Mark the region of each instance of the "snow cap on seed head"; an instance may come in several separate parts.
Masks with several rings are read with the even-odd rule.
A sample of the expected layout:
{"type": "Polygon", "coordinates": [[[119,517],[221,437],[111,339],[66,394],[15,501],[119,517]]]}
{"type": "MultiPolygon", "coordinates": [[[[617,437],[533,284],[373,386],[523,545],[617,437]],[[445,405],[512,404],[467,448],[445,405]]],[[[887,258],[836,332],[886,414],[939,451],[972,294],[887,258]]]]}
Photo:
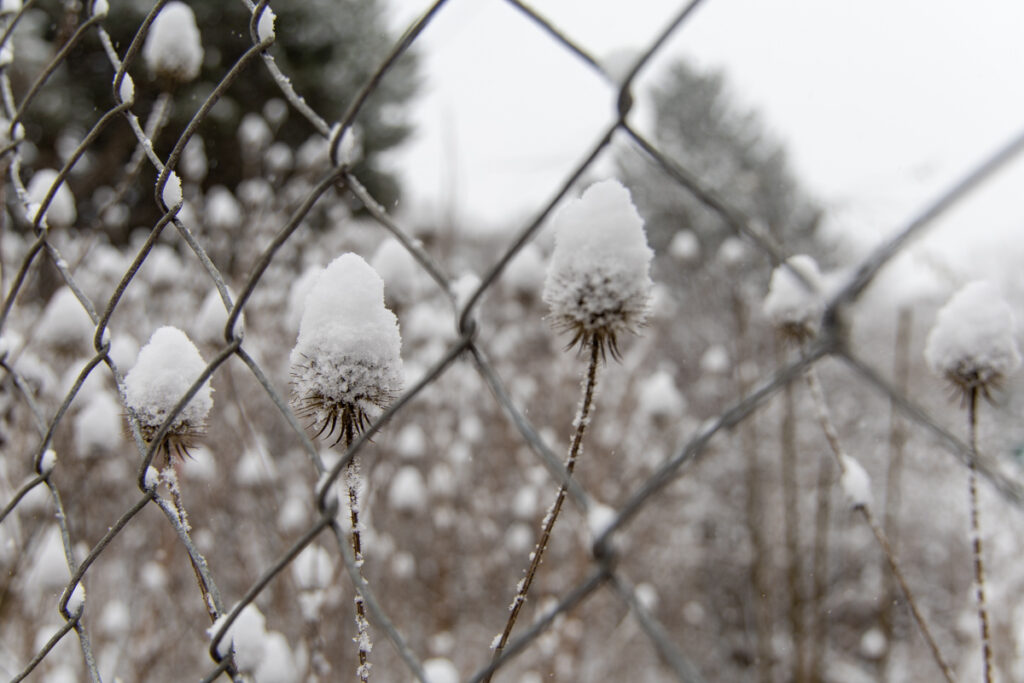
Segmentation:
{"type": "Polygon", "coordinates": [[[379,275],[359,255],[347,253],[334,260],[317,276],[306,297],[297,342],[290,355],[293,391],[300,415],[312,419],[312,423],[330,436],[336,426],[340,428],[339,440],[350,438],[381,412],[402,389],[401,337],[396,317],[384,304],[384,285],[379,275]]]}
{"type": "Polygon", "coordinates": [[[555,246],[544,287],[543,298],[550,308],[555,326],[574,335],[568,346],[597,344],[602,354],[608,349],[615,358],[618,354],[618,336],[624,332],[637,333],[648,313],[653,284],[650,277],[650,262],[654,254],[647,244],[643,221],[632,202],[629,190],[616,180],[604,180],[589,186],[578,199],[570,201],[554,216],[555,246]]]}
{"type": "Polygon", "coordinates": [[[797,255],[787,259],[786,264],[776,267],[771,276],[768,293],[763,303],[764,313],[784,336],[799,342],[812,338],[817,334],[825,306],[823,291],[823,278],[814,259],[806,255],[797,255]],[[795,269],[807,282],[802,281],[794,274],[795,269]]]}
{"type": "MultiPolygon", "coordinates": [[[[152,439],[174,407],[204,371],[207,366],[195,346],[183,331],[173,326],[164,326],[155,331],[148,342],[140,351],[137,361],[125,378],[124,395],[126,405],[139,423],[143,437],[148,441],[152,439]]],[[[207,417],[213,405],[212,388],[207,380],[173,421],[163,448],[168,455],[173,451],[180,455],[187,453],[194,437],[202,433],[205,428],[207,417]]]]}
{"type": "Polygon", "coordinates": [[[150,72],[159,79],[175,85],[190,82],[198,76],[203,61],[203,51],[200,34],[193,9],[178,0],[173,0],[161,9],[151,25],[142,50],[142,56],[150,72]]]}
{"type": "Polygon", "coordinates": [[[925,353],[926,362],[935,374],[948,380],[966,394],[976,390],[988,398],[991,389],[997,387],[1001,381],[1018,369],[1022,361],[1015,335],[1015,323],[1012,310],[992,284],[982,281],[968,284],[955,294],[937,314],[936,321],[927,339],[925,353]]]}

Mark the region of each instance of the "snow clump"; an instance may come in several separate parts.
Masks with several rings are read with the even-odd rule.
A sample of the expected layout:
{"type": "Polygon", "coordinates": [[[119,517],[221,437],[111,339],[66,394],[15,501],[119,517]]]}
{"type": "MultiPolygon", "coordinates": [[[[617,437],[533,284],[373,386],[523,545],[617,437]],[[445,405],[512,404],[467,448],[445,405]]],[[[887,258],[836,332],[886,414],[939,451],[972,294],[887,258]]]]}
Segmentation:
{"type": "Polygon", "coordinates": [[[558,212],[554,218],[555,246],[544,287],[543,298],[550,308],[552,319],[556,327],[574,335],[568,346],[596,344],[602,353],[607,350],[618,357],[618,336],[624,332],[636,333],[647,317],[653,285],[649,273],[653,253],[647,244],[643,221],[632,202],[629,191],[617,180],[605,180],[587,187],[579,199],[571,201],[558,212]]]}
{"type": "Polygon", "coordinates": [[[870,486],[870,477],[860,463],[855,459],[845,454],[840,455],[843,470],[840,480],[840,485],[847,500],[853,509],[871,507],[873,499],[870,486]]]}
{"type": "Polygon", "coordinates": [[[926,362],[935,374],[948,380],[966,394],[978,390],[985,396],[1004,379],[1018,369],[1022,362],[1016,338],[1013,312],[993,285],[987,282],[980,281],[968,284],[951,298],[947,304],[938,312],[935,324],[928,336],[925,351],[926,362]]]}
{"type": "Polygon", "coordinates": [[[823,279],[816,263],[809,255],[797,255],[787,259],[786,264],[776,267],[771,276],[768,293],[763,303],[763,312],[784,336],[799,342],[806,341],[817,334],[825,306],[823,295],[823,279]],[[804,282],[792,272],[797,271],[808,282],[804,282]]]}
{"type": "Polygon", "coordinates": [[[162,199],[165,205],[170,209],[181,204],[183,199],[181,180],[174,171],[170,171],[168,175],[162,191],[162,199]]]}
{"type": "Polygon", "coordinates": [[[389,506],[396,511],[414,513],[421,512],[427,507],[427,490],[422,476],[418,469],[408,465],[402,467],[391,480],[388,493],[389,506]]]}
{"type": "Polygon", "coordinates": [[[265,7],[259,19],[257,29],[257,33],[260,43],[265,43],[275,38],[275,28],[276,16],[270,7],[265,7]]]}
{"type": "Polygon", "coordinates": [[[458,671],[452,661],[446,658],[440,657],[430,659],[423,661],[423,667],[426,678],[430,683],[456,683],[460,680],[458,671]]]}
{"type": "Polygon", "coordinates": [[[203,54],[201,39],[194,12],[187,4],[174,0],[163,7],[152,23],[142,50],[142,56],[149,70],[156,78],[174,84],[180,84],[190,82],[198,76],[202,64],[203,54]]]}
{"type": "Polygon", "coordinates": [[[72,290],[66,286],[56,291],[48,303],[36,331],[36,339],[59,351],[70,352],[85,346],[94,335],[95,327],[90,317],[72,290]]]}
{"type": "Polygon", "coordinates": [[[403,387],[403,371],[401,357],[401,338],[396,317],[384,304],[384,285],[379,275],[359,255],[348,253],[337,258],[320,273],[306,296],[297,342],[290,355],[294,402],[301,416],[311,419],[313,426],[330,436],[336,427],[340,429],[338,441],[350,439],[381,413],[403,387]]]}
{"type": "MultiPolygon", "coordinates": [[[[77,218],[77,214],[75,198],[66,182],[63,182],[54,194],[44,214],[43,219],[47,225],[56,228],[67,228],[72,226],[77,218]]],[[[32,205],[38,205],[28,216],[29,220],[35,221],[35,215],[58,178],[59,174],[55,169],[43,168],[34,173],[27,187],[27,194],[28,202],[32,205]]]]}
{"type": "MultiPolygon", "coordinates": [[[[147,442],[151,440],[176,404],[205,369],[206,365],[195,346],[183,331],[171,326],[164,326],[155,331],[149,341],[141,350],[134,366],[125,378],[124,399],[129,411],[138,419],[143,437],[147,442]]],[[[173,420],[163,447],[168,456],[172,450],[180,454],[186,453],[194,438],[204,430],[207,417],[213,405],[212,388],[208,379],[173,420]]]]}

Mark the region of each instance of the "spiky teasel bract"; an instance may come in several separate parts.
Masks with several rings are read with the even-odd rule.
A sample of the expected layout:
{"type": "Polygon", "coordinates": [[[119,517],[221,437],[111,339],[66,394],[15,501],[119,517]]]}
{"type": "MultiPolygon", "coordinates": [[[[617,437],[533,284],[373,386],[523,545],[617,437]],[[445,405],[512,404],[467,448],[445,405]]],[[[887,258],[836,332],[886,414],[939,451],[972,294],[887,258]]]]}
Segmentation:
{"type": "Polygon", "coordinates": [[[603,357],[610,352],[614,359],[619,357],[619,338],[625,333],[637,334],[645,322],[649,309],[653,284],[650,278],[650,263],[653,253],[647,244],[643,221],[633,204],[628,190],[617,181],[606,179],[587,188],[579,199],[570,201],[554,218],[555,246],[542,297],[550,309],[550,319],[557,330],[572,335],[568,347],[578,346],[581,350],[596,345],[603,357]]]}
{"type": "Polygon", "coordinates": [[[337,435],[335,442],[350,441],[386,408],[402,389],[403,378],[400,354],[401,341],[396,316],[384,306],[383,282],[377,273],[359,256],[349,253],[336,258],[314,281],[306,298],[297,342],[290,357],[294,405],[299,416],[308,420],[317,437],[337,435]]]}
{"type": "MultiPolygon", "coordinates": [[[[195,346],[184,332],[172,326],[164,326],[155,331],[146,345],[140,350],[137,361],[124,380],[124,400],[130,414],[137,420],[142,437],[150,444],[176,404],[205,370],[206,364],[195,346]]],[[[208,380],[176,416],[158,448],[170,460],[171,455],[186,456],[197,439],[205,433],[206,421],[213,404],[212,389],[208,380]]]]}
{"type": "Polygon", "coordinates": [[[937,315],[935,324],[928,336],[925,351],[926,361],[933,372],[949,382],[957,393],[966,401],[974,393],[991,400],[993,391],[998,390],[1004,380],[1019,368],[1021,359],[1015,335],[1014,314],[994,286],[986,282],[974,282],[966,286],[953,296],[937,315]]]}
{"type": "Polygon", "coordinates": [[[814,259],[806,255],[798,255],[788,258],[786,263],[775,268],[770,279],[768,292],[763,303],[763,311],[784,339],[790,340],[800,345],[814,338],[818,332],[825,306],[822,275],[814,259]]]}

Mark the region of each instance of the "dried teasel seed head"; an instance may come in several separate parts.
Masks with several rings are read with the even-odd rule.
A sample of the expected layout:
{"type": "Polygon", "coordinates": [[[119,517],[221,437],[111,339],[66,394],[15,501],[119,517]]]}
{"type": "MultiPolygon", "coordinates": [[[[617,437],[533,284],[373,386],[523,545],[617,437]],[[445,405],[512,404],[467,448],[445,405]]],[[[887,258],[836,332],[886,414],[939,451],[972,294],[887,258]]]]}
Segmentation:
{"type": "Polygon", "coordinates": [[[951,383],[957,392],[966,397],[975,391],[989,399],[993,390],[998,388],[1003,380],[1019,368],[1021,359],[1016,337],[1013,312],[993,285],[987,282],[975,282],[967,285],[954,295],[937,314],[936,321],[927,339],[925,350],[926,361],[933,372],[951,383]]]}
{"type": "Polygon", "coordinates": [[[763,311],[782,336],[799,344],[806,342],[817,335],[825,306],[823,294],[823,278],[814,259],[806,255],[797,255],[787,259],[786,264],[776,267],[771,276],[768,293],[763,303],[763,311]],[[804,279],[799,278],[794,272],[798,272],[804,279]]]}
{"type": "MultiPolygon", "coordinates": [[[[205,370],[206,364],[196,348],[184,332],[175,327],[165,326],[156,330],[146,345],[140,350],[138,359],[124,381],[124,401],[131,415],[137,419],[144,440],[152,442],[160,428],[178,402],[205,370]]],[[[206,421],[213,404],[212,389],[208,379],[174,419],[159,448],[170,458],[171,454],[185,457],[197,438],[205,432],[206,421]]]]}
{"type": "Polygon", "coordinates": [[[623,333],[637,334],[648,315],[653,284],[650,277],[650,264],[653,254],[647,244],[643,221],[632,202],[629,191],[617,180],[605,180],[589,186],[579,199],[571,201],[557,213],[554,219],[555,246],[544,287],[543,298],[550,308],[550,318],[555,328],[572,335],[568,347],[578,346],[582,349],[596,342],[603,356],[609,351],[615,359],[619,356],[618,341],[623,333]]]}
{"type": "Polygon", "coordinates": [[[401,339],[396,317],[385,307],[383,280],[360,256],[349,253],[338,257],[319,274],[307,294],[297,342],[290,355],[294,405],[299,416],[308,419],[317,436],[328,438],[337,433],[336,443],[348,440],[365,429],[399,394],[403,386],[403,372],[400,354],[401,339]]]}

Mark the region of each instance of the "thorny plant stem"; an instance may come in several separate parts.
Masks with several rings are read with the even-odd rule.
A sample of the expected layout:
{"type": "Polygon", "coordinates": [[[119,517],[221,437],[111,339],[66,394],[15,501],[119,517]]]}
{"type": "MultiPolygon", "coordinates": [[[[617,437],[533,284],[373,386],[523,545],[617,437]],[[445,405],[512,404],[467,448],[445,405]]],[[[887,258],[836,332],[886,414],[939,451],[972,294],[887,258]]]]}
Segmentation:
{"type": "MultiPolygon", "coordinates": [[[[861,504],[854,509],[860,514],[873,533],[905,598],[917,625],[947,683],[957,683],[952,670],[944,658],[938,646],[910,588],[882,528],[878,523],[869,506],[861,504]]],[[[830,416],[821,385],[814,366],[810,366],[805,373],[805,379],[811,392],[817,417],[841,472],[845,474],[846,466],[843,460],[844,452],[835,426],[830,416]]]]}
{"type": "Polygon", "coordinates": [[[990,630],[985,591],[985,584],[977,486],[976,461],[978,452],[977,443],[977,418],[978,388],[972,387],[968,396],[968,425],[970,453],[971,457],[968,466],[968,482],[970,511],[971,539],[973,558],[976,598],[982,649],[983,682],[988,683],[992,682],[992,652],[990,638],[990,630]]]}
{"type": "MultiPolygon", "coordinates": [[[[558,517],[567,493],[567,487],[564,482],[559,488],[554,504],[544,520],[542,533],[530,558],[530,563],[525,576],[520,582],[511,606],[507,622],[493,653],[492,661],[499,659],[508,642],[515,624],[540,565],[554,526],[558,517]]],[[[566,463],[566,471],[571,477],[581,448],[582,440],[588,424],[596,385],[601,345],[594,337],[590,342],[590,360],[584,386],[582,403],[575,421],[575,429],[566,463]]],[[[495,672],[491,672],[481,683],[490,683],[495,672]]]]}
{"type": "MultiPolygon", "coordinates": [[[[361,533],[360,529],[358,492],[359,482],[359,469],[357,460],[353,457],[346,466],[346,481],[348,492],[350,516],[352,531],[351,540],[354,559],[358,572],[362,575],[361,569],[363,562],[361,533]]],[[[369,681],[369,668],[368,658],[372,647],[363,596],[356,587],[354,601],[355,606],[356,638],[359,665],[356,672],[362,683],[369,681]]],[[[351,420],[345,420],[344,444],[346,452],[354,440],[354,426],[351,420]]]]}
{"type": "Polygon", "coordinates": [[[787,585],[789,593],[789,604],[788,615],[793,643],[793,669],[792,680],[796,683],[806,683],[804,601],[801,583],[802,567],[800,545],[797,475],[794,396],[793,383],[788,381],[783,389],[783,412],[781,426],[781,466],[784,512],[785,541],[787,552],[787,585]]]}
{"type": "MultiPolygon", "coordinates": [[[[165,467],[163,471],[162,478],[170,493],[175,512],[179,523],[187,534],[191,529],[178,482],[177,474],[174,468],[174,457],[170,448],[169,442],[165,439],[163,446],[165,461],[165,467]]],[[[209,588],[204,579],[200,570],[190,552],[189,560],[202,596],[204,604],[211,622],[215,623],[219,615],[209,588]]]]}

